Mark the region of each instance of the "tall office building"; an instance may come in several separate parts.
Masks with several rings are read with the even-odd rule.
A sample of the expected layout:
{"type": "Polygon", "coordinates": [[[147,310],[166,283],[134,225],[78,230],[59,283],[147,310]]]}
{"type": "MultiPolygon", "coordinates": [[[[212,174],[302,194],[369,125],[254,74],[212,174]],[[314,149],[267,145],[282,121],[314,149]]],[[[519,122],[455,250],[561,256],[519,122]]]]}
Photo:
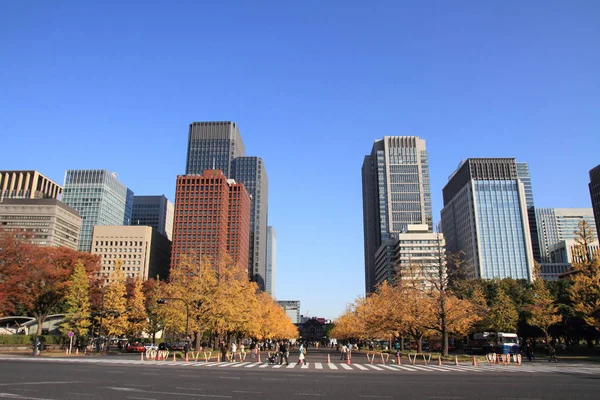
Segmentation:
{"type": "Polygon", "coordinates": [[[580,221],[586,221],[591,228],[595,230],[595,222],[592,208],[537,208],[535,211],[536,215],[538,232],[541,254],[541,263],[551,263],[550,250],[553,246],[564,240],[577,238],[576,232],[580,221]]]}
{"type": "MultiPolygon", "coordinates": [[[[370,155],[365,156],[362,169],[363,215],[365,271],[365,284],[367,293],[374,291],[377,282],[375,268],[375,256],[379,248],[395,234],[405,232],[410,224],[424,224],[428,226],[428,231],[432,231],[432,223],[431,198],[428,159],[425,140],[415,136],[386,136],[382,139],[375,141],[370,155]]],[[[395,267],[390,264],[385,267],[391,271],[395,267]]]]}
{"type": "Polygon", "coordinates": [[[268,201],[268,180],[263,160],[257,157],[246,157],[244,145],[236,122],[195,122],[189,125],[188,150],[186,169],[186,174],[201,174],[206,170],[221,170],[226,177],[244,185],[251,199],[250,212],[250,238],[248,260],[248,273],[251,279],[257,283],[261,289],[265,290],[266,268],[266,253],[268,201]]]}
{"type": "Polygon", "coordinates": [[[237,182],[244,184],[250,196],[251,201],[250,212],[250,239],[248,273],[252,280],[256,282],[261,290],[266,291],[266,279],[267,259],[266,261],[268,202],[268,181],[266,171],[263,160],[257,157],[245,157],[236,158],[232,161],[231,178],[237,182]]]}
{"type": "Polygon", "coordinates": [[[267,243],[266,266],[266,271],[265,290],[271,297],[276,298],[276,232],[273,226],[267,226],[267,243]]]}
{"type": "Polygon", "coordinates": [[[82,218],[82,226],[79,241],[78,250],[90,253],[94,226],[117,225],[130,225],[134,195],[132,191],[119,181],[116,173],[111,173],[106,170],[66,170],[62,201],[79,212],[82,218]]]}
{"type": "Polygon", "coordinates": [[[290,319],[292,323],[297,324],[301,323],[300,310],[300,301],[293,300],[295,301],[276,301],[284,310],[286,314],[290,319]]]}
{"type": "Polygon", "coordinates": [[[524,186],[527,210],[530,233],[534,261],[541,262],[541,253],[537,230],[537,225],[532,186],[530,173],[528,163],[521,162],[517,162],[517,176],[522,181],[524,186]]]}
{"type": "Polygon", "coordinates": [[[134,201],[132,214],[131,225],[139,225],[150,226],[154,228],[160,233],[172,241],[174,208],[173,204],[163,195],[157,195],[155,196],[134,196],[134,201]]]}
{"type": "Polygon", "coordinates": [[[227,254],[231,257],[232,261],[245,269],[248,262],[250,215],[250,198],[244,186],[226,178],[222,171],[216,170],[207,170],[201,175],[182,175],[177,177],[173,240],[171,262],[171,266],[177,265],[185,255],[207,256],[213,264],[217,263],[227,254]]]}
{"type": "Polygon", "coordinates": [[[6,199],[58,199],[62,191],[60,186],[37,171],[33,170],[25,171],[0,171],[0,202],[6,199]]]}
{"type": "Polygon", "coordinates": [[[227,178],[231,178],[231,164],[234,158],[245,156],[245,149],[237,124],[233,122],[226,121],[224,122],[193,122],[189,127],[186,174],[201,174],[206,170],[221,170],[227,178]]]}
{"type": "Polygon", "coordinates": [[[77,251],[82,219],[78,212],[57,199],[7,199],[0,203],[0,232],[10,232],[15,235],[24,237],[29,243],[42,246],[66,247],[77,251]]]}
{"type": "Polygon", "coordinates": [[[600,240],[600,165],[598,165],[589,172],[590,179],[589,188],[591,199],[596,225],[597,232],[596,239],[600,240]]]}
{"type": "Polygon", "coordinates": [[[503,278],[526,279],[531,281],[534,262],[528,220],[525,185],[518,175],[516,161],[512,158],[471,158],[462,162],[457,170],[452,174],[443,190],[444,207],[442,211],[442,227],[448,251],[455,253],[460,251],[464,252],[466,264],[469,268],[468,275],[472,278],[503,278]]]}

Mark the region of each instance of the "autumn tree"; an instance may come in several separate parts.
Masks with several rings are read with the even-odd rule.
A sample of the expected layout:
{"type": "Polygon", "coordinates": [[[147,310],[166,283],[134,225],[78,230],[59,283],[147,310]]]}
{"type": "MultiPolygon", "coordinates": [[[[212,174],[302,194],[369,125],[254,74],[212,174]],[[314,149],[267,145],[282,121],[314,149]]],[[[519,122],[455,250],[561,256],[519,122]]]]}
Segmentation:
{"type": "Polygon", "coordinates": [[[138,277],[134,283],[132,293],[127,299],[127,310],[126,314],[128,322],[128,333],[131,337],[136,338],[141,337],[142,332],[144,331],[148,324],[146,309],[145,299],[143,291],[143,283],[138,277]]]}
{"type": "Polygon", "coordinates": [[[554,299],[546,286],[544,281],[539,274],[539,265],[536,264],[535,272],[536,278],[533,284],[532,295],[532,303],[525,307],[528,313],[527,322],[529,325],[540,328],[544,334],[546,343],[548,343],[548,331],[551,326],[562,321],[562,316],[558,312],[558,308],[555,304],[554,299]]]}
{"type": "Polygon", "coordinates": [[[116,259],[114,265],[114,269],[109,277],[109,284],[106,286],[104,296],[104,307],[105,311],[104,315],[103,324],[107,332],[108,336],[118,337],[124,335],[128,330],[128,322],[126,310],[127,301],[126,296],[125,277],[122,268],[123,263],[120,259],[116,259]]]}
{"type": "Polygon", "coordinates": [[[60,329],[63,334],[73,331],[77,340],[87,336],[89,328],[91,324],[90,317],[89,284],[89,278],[86,272],[85,267],[80,260],[75,265],[74,270],[68,281],[68,285],[65,300],[65,320],[60,329]]]}
{"type": "Polygon", "coordinates": [[[516,332],[519,316],[518,312],[514,304],[505,292],[501,286],[498,286],[496,295],[490,307],[485,321],[487,326],[495,332],[516,332]]]}
{"type": "Polygon", "coordinates": [[[573,271],[570,278],[572,283],[568,291],[574,309],[585,321],[589,325],[600,331],[600,257],[598,253],[591,251],[591,244],[594,240],[594,236],[592,230],[584,220],[579,223],[579,229],[575,232],[577,236],[575,240],[577,244],[574,253],[573,271]]]}

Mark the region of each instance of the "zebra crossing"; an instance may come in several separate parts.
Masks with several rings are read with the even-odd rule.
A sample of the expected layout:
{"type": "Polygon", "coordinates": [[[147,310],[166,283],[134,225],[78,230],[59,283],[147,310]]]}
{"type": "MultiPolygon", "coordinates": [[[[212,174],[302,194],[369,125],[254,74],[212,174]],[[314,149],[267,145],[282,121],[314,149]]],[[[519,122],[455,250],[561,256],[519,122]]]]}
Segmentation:
{"type": "Polygon", "coordinates": [[[457,373],[514,373],[518,374],[527,373],[544,373],[600,375],[600,366],[582,363],[548,364],[541,363],[505,366],[500,364],[492,365],[483,364],[478,366],[473,366],[465,363],[457,365],[439,365],[385,364],[355,363],[351,364],[341,363],[312,362],[302,365],[292,363],[288,365],[270,364],[256,361],[230,362],[200,361],[196,362],[168,361],[147,361],[128,359],[66,358],[46,358],[12,357],[4,361],[29,361],[55,363],[78,363],[132,365],[151,365],[165,367],[182,367],[202,369],[235,369],[239,370],[258,369],[281,369],[331,371],[377,372],[418,373],[424,372],[448,374],[457,373]]]}

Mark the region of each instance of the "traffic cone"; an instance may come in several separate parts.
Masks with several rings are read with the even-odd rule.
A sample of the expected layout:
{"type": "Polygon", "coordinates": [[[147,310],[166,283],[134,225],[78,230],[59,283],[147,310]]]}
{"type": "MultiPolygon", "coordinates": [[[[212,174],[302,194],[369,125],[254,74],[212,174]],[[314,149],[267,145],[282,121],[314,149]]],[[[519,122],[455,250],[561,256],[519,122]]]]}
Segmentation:
{"type": "Polygon", "coordinates": [[[477,366],[477,361],[475,356],[473,356],[472,366],[477,366]]]}
{"type": "Polygon", "coordinates": [[[351,364],[351,358],[349,354],[348,355],[346,360],[346,364],[351,364]]]}
{"type": "Polygon", "coordinates": [[[76,349],[76,355],[80,354],[79,353],[79,349],[77,347],[76,349]]]}
{"type": "Polygon", "coordinates": [[[458,366],[459,365],[458,360],[456,354],[455,356],[455,366],[458,366]]]}
{"type": "Polygon", "coordinates": [[[258,362],[261,363],[261,361],[260,350],[258,353],[258,362]]]}
{"type": "Polygon", "coordinates": [[[328,356],[327,363],[330,364],[331,363],[330,358],[330,354],[328,354],[328,356]]]}
{"type": "Polygon", "coordinates": [[[173,354],[173,362],[176,362],[176,356],[177,355],[173,354]]]}
{"type": "Polygon", "coordinates": [[[438,358],[438,366],[442,366],[441,354],[438,358]]]}
{"type": "Polygon", "coordinates": [[[187,352],[185,355],[185,361],[188,362],[189,362],[189,357],[187,352]]]}
{"type": "Polygon", "coordinates": [[[144,359],[144,353],[140,353],[140,360],[143,361],[144,359]]]}
{"type": "Polygon", "coordinates": [[[399,354],[397,357],[397,364],[400,365],[401,365],[401,357],[399,354]]]}
{"type": "Polygon", "coordinates": [[[217,354],[217,362],[220,362],[220,354],[217,354]]]}

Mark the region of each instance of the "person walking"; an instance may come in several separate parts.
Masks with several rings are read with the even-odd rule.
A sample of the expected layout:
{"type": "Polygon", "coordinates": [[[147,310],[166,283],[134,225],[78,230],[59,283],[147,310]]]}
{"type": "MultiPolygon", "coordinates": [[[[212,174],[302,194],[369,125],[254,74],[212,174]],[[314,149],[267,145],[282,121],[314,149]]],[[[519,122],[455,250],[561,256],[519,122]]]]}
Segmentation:
{"type": "Polygon", "coordinates": [[[342,345],[340,348],[341,355],[340,360],[341,360],[345,361],[347,357],[347,347],[342,345]]]}
{"type": "Polygon", "coordinates": [[[530,343],[527,343],[526,346],[525,350],[526,356],[529,362],[531,362],[533,357],[533,351],[530,343]]]}
{"type": "Polygon", "coordinates": [[[231,360],[229,361],[235,362],[235,358],[237,350],[237,344],[234,342],[232,342],[231,345],[231,360]]]}
{"type": "Polygon", "coordinates": [[[306,351],[303,345],[304,344],[301,344],[299,350],[299,357],[298,364],[300,365],[304,365],[305,363],[305,355],[306,351]]]}
{"type": "Polygon", "coordinates": [[[558,362],[556,355],[556,350],[554,346],[550,343],[548,343],[549,362],[555,361],[553,362],[558,362]]]}
{"type": "Polygon", "coordinates": [[[280,354],[280,363],[278,364],[282,365],[283,363],[284,358],[287,366],[288,364],[289,366],[288,353],[288,347],[286,342],[284,341],[282,341],[279,348],[280,354]]]}

